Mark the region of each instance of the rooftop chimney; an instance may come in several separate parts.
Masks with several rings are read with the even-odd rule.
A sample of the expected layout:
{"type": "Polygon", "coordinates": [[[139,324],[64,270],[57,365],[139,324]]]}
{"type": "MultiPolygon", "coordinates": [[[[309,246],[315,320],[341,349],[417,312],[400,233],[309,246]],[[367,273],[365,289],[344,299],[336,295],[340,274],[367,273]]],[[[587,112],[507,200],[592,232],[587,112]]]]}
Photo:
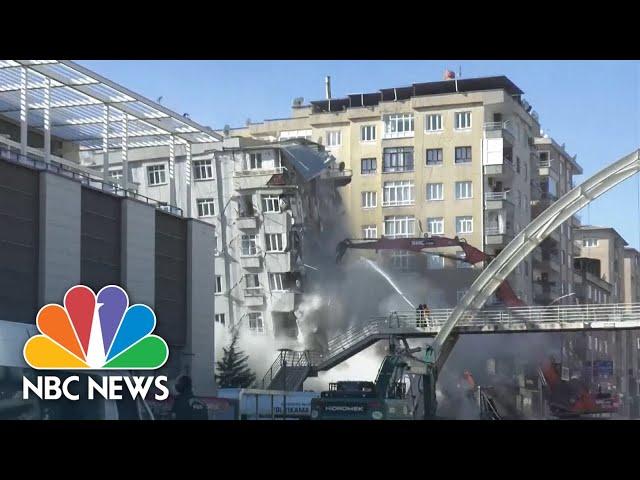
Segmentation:
{"type": "Polygon", "coordinates": [[[331,99],[331,78],[330,76],[326,76],[325,79],[325,85],[326,95],[326,99],[329,100],[331,99]]]}

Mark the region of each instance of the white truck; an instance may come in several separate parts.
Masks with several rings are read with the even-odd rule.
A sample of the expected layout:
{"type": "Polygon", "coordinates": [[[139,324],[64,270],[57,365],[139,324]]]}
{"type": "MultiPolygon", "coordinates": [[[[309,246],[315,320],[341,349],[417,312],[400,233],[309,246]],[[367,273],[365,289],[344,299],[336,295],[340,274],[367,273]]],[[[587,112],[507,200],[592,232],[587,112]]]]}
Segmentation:
{"type": "Polygon", "coordinates": [[[283,391],[271,390],[228,388],[218,390],[217,397],[233,400],[237,407],[237,420],[294,420],[311,419],[311,399],[320,397],[320,392],[283,391]]]}

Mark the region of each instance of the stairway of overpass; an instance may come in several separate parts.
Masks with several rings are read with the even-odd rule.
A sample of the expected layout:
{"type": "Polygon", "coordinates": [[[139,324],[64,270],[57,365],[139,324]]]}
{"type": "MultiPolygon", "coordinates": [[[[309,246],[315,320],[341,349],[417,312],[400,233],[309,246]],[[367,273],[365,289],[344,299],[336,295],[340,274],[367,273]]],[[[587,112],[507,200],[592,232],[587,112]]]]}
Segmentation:
{"type": "MultiPolygon", "coordinates": [[[[521,307],[500,309],[488,308],[475,312],[470,312],[456,325],[454,332],[458,334],[508,334],[542,332],[565,332],[572,331],[640,329],[640,304],[595,304],[521,307]]],[[[290,362],[290,366],[298,366],[303,378],[298,379],[296,374],[296,386],[302,385],[304,378],[332,368],[379,341],[392,337],[413,338],[430,338],[436,336],[451,313],[452,309],[435,309],[427,315],[421,315],[416,311],[403,311],[393,312],[388,315],[370,318],[366,323],[350,328],[329,340],[326,351],[322,352],[297,352],[303,360],[290,362]]],[[[280,386],[279,367],[268,373],[273,382],[263,380],[263,388],[275,388],[280,386]]]]}

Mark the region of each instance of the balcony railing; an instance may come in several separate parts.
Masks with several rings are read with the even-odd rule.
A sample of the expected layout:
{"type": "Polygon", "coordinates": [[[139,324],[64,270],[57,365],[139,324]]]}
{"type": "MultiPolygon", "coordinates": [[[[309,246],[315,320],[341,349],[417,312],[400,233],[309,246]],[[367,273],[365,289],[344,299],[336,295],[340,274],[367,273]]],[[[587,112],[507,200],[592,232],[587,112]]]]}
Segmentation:
{"type": "Polygon", "coordinates": [[[341,169],[330,168],[332,169],[326,169],[324,173],[323,177],[329,179],[333,179],[352,178],[352,169],[345,169],[339,170],[341,169]]]}
{"type": "Polygon", "coordinates": [[[259,286],[257,287],[246,287],[244,291],[245,293],[245,297],[256,297],[263,296],[264,292],[263,287],[259,286]]]}
{"type": "Polygon", "coordinates": [[[283,173],[286,169],[283,167],[275,167],[273,168],[265,169],[259,168],[261,169],[246,169],[238,170],[234,172],[234,176],[238,177],[242,177],[256,175],[271,175],[283,173]]]}
{"type": "Polygon", "coordinates": [[[509,229],[503,226],[504,227],[496,226],[488,226],[486,227],[485,228],[485,235],[505,235],[509,233],[509,229]]]}
{"type": "Polygon", "coordinates": [[[548,158],[547,160],[539,160],[538,165],[541,168],[550,168],[551,166],[551,162],[548,158]]]}
{"type": "Polygon", "coordinates": [[[485,200],[490,201],[497,201],[501,200],[506,201],[510,200],[510,191],[504,191],[502,192],[485,192],[485,200]]]}
{"type": "Polygon", "coordinates": [[[486,122],[482,125],[485,132],[506,131],[509,135],[514,136],[510,120],[508,120],[501,122],[486,122]]]}
{"type": "Polygon", "coordinates": [[[415,205],[415,199],[410,199],[406,200],[383,200],[382,205],[383,207],[404,206],[410,206],[415,205]]]}
{"type": "Polygon", "coordinates": [[[11,163],[22,165],[38,170],[50,172],[67,177],[78,182],[88,187],[121,197],[132,198],[177,216],[183,216],[183,210],[178,207],[164,204],[164,203],[143,195],[131,190],[125,189],[116,183],[102,180],[83,171],[75,170],[71,167],[62,164],[53,160],[47,161],[36,158],[30,155],[24,155],[7,146],[0,144],[0,158],[11,163]]]}

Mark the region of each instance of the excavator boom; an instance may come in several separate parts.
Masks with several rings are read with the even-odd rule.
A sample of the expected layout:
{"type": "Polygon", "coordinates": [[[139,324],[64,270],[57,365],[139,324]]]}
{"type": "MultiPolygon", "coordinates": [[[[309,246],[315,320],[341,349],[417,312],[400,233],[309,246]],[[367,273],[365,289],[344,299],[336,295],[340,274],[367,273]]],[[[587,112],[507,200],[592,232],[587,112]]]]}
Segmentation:
{"type": "MultiPolygon", "coordinates": [[[[339,243],[336,249],[336,263],[340,262],[348,249],[385,250],[402,250],[430,254],[462,261],[473,265],[483,262],[489,262],[493,257],[457,237],[451,238],[440,236],[431,236],[429,237],[406,238],[354,239],[346,239],[339,243]],[[446,247],[457,247],[462,249],[465,257],[458,257],[444,253],[424,252],[425,250],[446,247]]],[[[508,307],[519,307],[527,305],[519,299],[508,282],[504,281],[496,291],[496,297],[508,307]]]]}

